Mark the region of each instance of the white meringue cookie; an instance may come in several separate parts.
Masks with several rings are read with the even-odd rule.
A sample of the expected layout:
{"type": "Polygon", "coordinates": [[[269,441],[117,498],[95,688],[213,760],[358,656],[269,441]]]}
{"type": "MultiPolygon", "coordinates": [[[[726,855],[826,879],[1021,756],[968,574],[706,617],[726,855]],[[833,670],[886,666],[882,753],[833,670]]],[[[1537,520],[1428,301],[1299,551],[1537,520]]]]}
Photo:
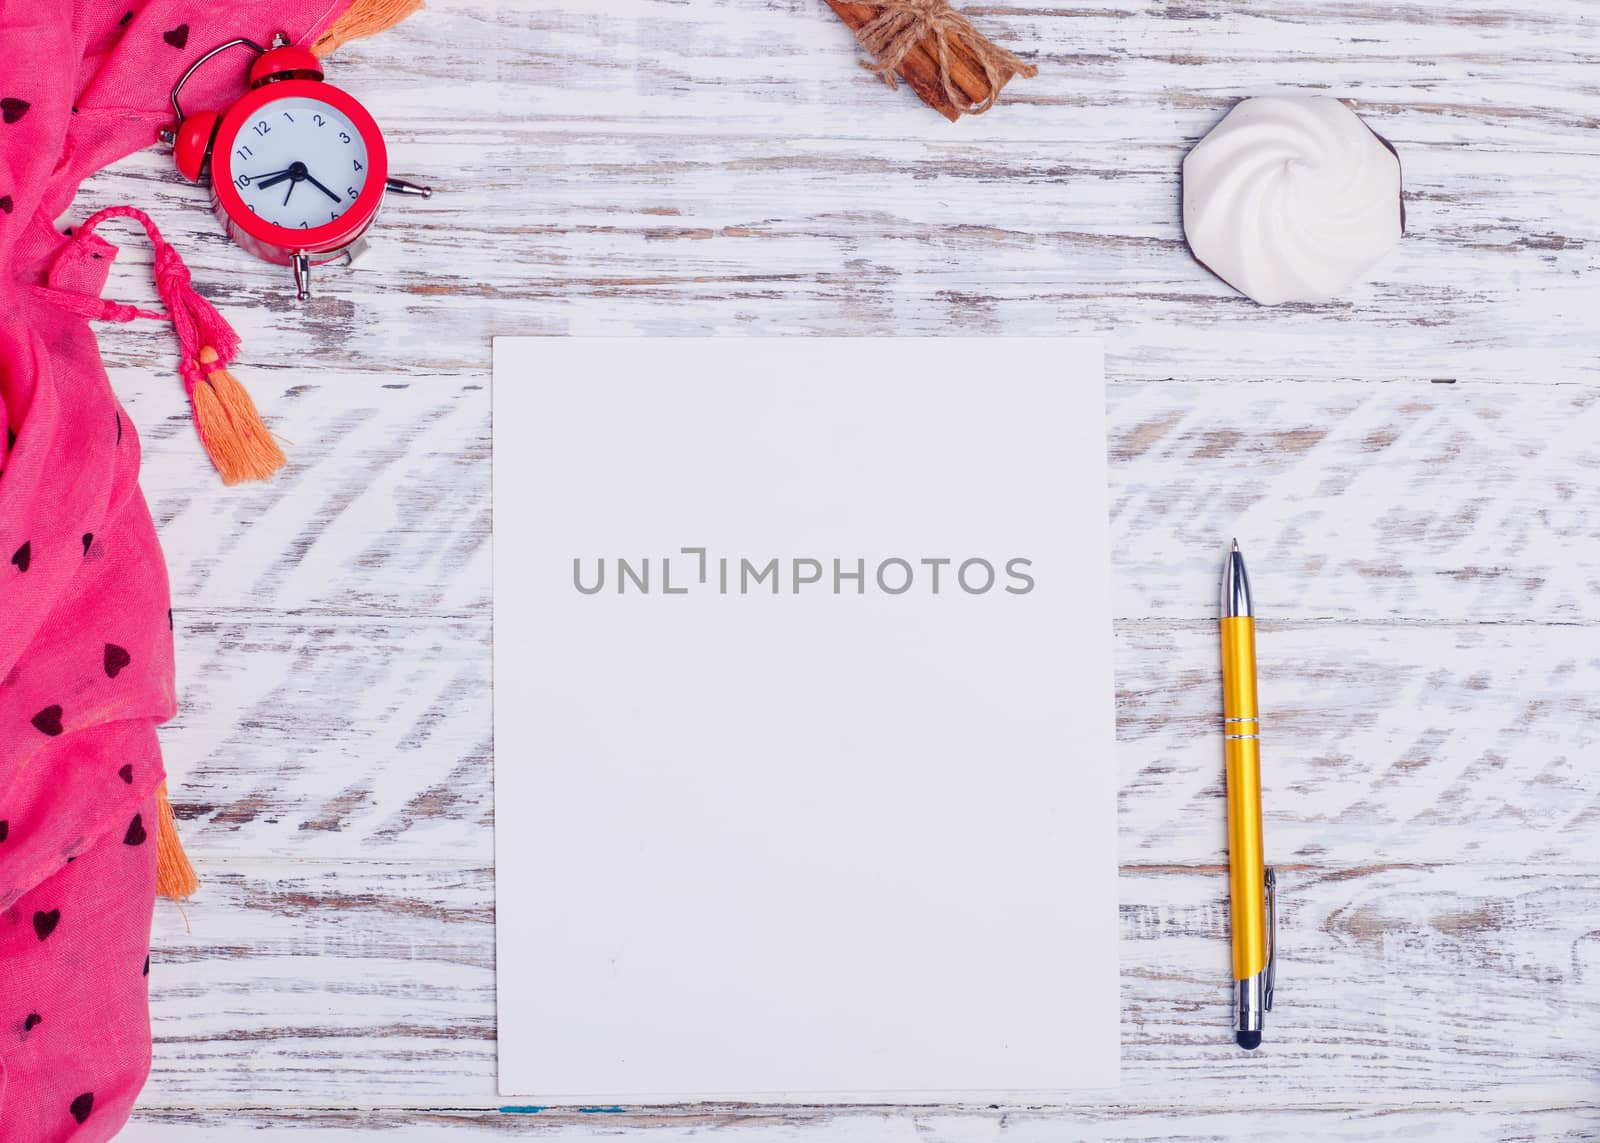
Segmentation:
{"type": "Polygon", "coordinates": [[[1263,305],[1329,299],[1356,281],[1398,242],[1403,232],[1400,160],[1346,105],[1328,96],[1250,98],[1241,102],[1189,152],[1183,163],[1183,223],[1194,256],[1230,285],[1263,305]]]}

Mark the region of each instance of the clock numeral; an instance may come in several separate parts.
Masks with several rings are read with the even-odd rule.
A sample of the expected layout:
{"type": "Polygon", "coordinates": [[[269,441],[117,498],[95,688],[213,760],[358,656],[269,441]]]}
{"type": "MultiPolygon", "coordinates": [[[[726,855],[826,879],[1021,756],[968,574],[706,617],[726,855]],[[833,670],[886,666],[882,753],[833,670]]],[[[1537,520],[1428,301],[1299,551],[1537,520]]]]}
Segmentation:
{"type": "Polygon", "coordinates": [[[346,131],[340,131],[339,134],[341,141],[347,144],[351,142],[351,137],[346,131]]]}
{"type": "Polygon", "coordinates": [[[286,110],[281,113],[285,119],[292,123],[294,121],[293,116],[286,110]]]}
{"type": "Polygon", "coordinates": [[[334,212],[330,212],[330,221],[334,221],[338,219],[339,215],[335,210],[334,212]]]}
{"type": "Polygon", "coordinates": [[[270,132],[270,127],[264,118],[253,125],[253,129],[258,136],[264,136],[270,132]]]}
{"type": "Polygon", "coordinates": [[[304,220],[300,224],[300,228],[309,228],[308,222],[304,220]]]}
{"type": "Polygon", "coordinates": [[[365,169],[359,159],[353,159],[353,170],[358,171],[365,169]]]}
{"type": "Polygon", "coordinates": [[[359,192],[357,188],[353,186],[347,186],[347,190],[346,192],[350,199],[354,200],[359,197],[359,192]]]}
{"type": "Polygon", "coordinates": [[[316,126],[320,127],[326,125],[322,115],[314,113],[312,118],[316,126]]]}
{"type": "Polygon", "coordinates": [[[236,149],[235,154],[241,159],[249,159],[253,154],[253,150],[247,145],[242,145],[236,149]]]}
{"type": "Polygon", "coordinates": [[[251,186],[251,177],[247,174],[240,173],[234,180],[237,187],[241,189],[251,186]]]}

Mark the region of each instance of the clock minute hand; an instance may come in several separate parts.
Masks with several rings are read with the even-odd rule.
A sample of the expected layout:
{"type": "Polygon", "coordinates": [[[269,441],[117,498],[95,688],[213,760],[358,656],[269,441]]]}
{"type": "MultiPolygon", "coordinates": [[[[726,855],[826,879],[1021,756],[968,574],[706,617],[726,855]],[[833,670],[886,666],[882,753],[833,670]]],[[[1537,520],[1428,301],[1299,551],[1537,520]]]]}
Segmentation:
{"type": "Polygon", "coordinates": [[[341,197],[330,190],[307,172],[303,177],[310,183],[329,197],[336,203],[342,202],[341,197]]]}

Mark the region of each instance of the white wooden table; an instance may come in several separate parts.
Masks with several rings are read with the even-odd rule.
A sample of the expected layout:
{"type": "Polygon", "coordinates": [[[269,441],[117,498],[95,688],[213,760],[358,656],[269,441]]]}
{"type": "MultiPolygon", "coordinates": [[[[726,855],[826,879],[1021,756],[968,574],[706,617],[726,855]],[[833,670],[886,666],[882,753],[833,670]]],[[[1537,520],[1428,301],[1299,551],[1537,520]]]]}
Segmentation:
{"type": "MultiPolygon", "coordinates": [[[[126,200],[151,208],[247,340],[240,372],[291,449],[292,467],[270,487],[223,490],[192,439],[166,330],[103,327],[104,352],[147,446],[145,482],[174,574],[182,711],[164,733],[176,804],[206,885],[186,911],[158,907],[152,972],[156,1065],[129,1140],[452,1139],[476,1135],[709,1134],[732,1140],[1585,1139],[1600,1133],[1600,367],[1593,324],[1600,301],[1600,14],[1592,0],[1185,0],[1108,0],[974,8],[978,22],[1043,68],[990,116],[953,126],[858,71],[852,38],[818,0],[438,0],[404,27],[342,51],[329,70],[387,124],[397,171],[440,188],[433,201],[390,206],[372,258],[296,305],[283,275],[226,244],[200,200],[153,150],[92,180],[77,211],[126,200]],[[495,1110],[490,693],[489,338],[495,334],[1101,334],[1108,342],[1120,725],[1124,1084],[1050,1108],[495,1110]],[[1187,257],[1179,227],[1180,156],[1239,96],[1298,87],[1351,97],[1404,157],[1411,234],[1369,283],[1332,305],[1265,310],[1234,296],[1187,257]],[[1226,889],[1214,608],[1221,545],[1236,533],[1250,554],[1261,609],[1268,849],[1282,880],[1280,1006],[1263,1050],[1248,1057],[1229,1043],[1226,889]]],[[[146,254],[131,240],[111,284],[124,297],[148,299],[146,254]]]]}

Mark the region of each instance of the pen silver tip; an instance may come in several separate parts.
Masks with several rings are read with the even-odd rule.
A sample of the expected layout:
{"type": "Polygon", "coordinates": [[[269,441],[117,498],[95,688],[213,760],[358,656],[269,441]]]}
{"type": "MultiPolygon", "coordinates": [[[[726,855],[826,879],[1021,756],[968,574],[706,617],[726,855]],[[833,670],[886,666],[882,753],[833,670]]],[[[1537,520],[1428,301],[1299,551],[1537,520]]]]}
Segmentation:
{"type": "Polygon", "coordinates": [[[1253,616],[1250,586],[1244,559],[1235,540],[1231,551],[1225,561],[1221,589],[1221,616],[1225,618],[1243,616],[1253,616]]]}

